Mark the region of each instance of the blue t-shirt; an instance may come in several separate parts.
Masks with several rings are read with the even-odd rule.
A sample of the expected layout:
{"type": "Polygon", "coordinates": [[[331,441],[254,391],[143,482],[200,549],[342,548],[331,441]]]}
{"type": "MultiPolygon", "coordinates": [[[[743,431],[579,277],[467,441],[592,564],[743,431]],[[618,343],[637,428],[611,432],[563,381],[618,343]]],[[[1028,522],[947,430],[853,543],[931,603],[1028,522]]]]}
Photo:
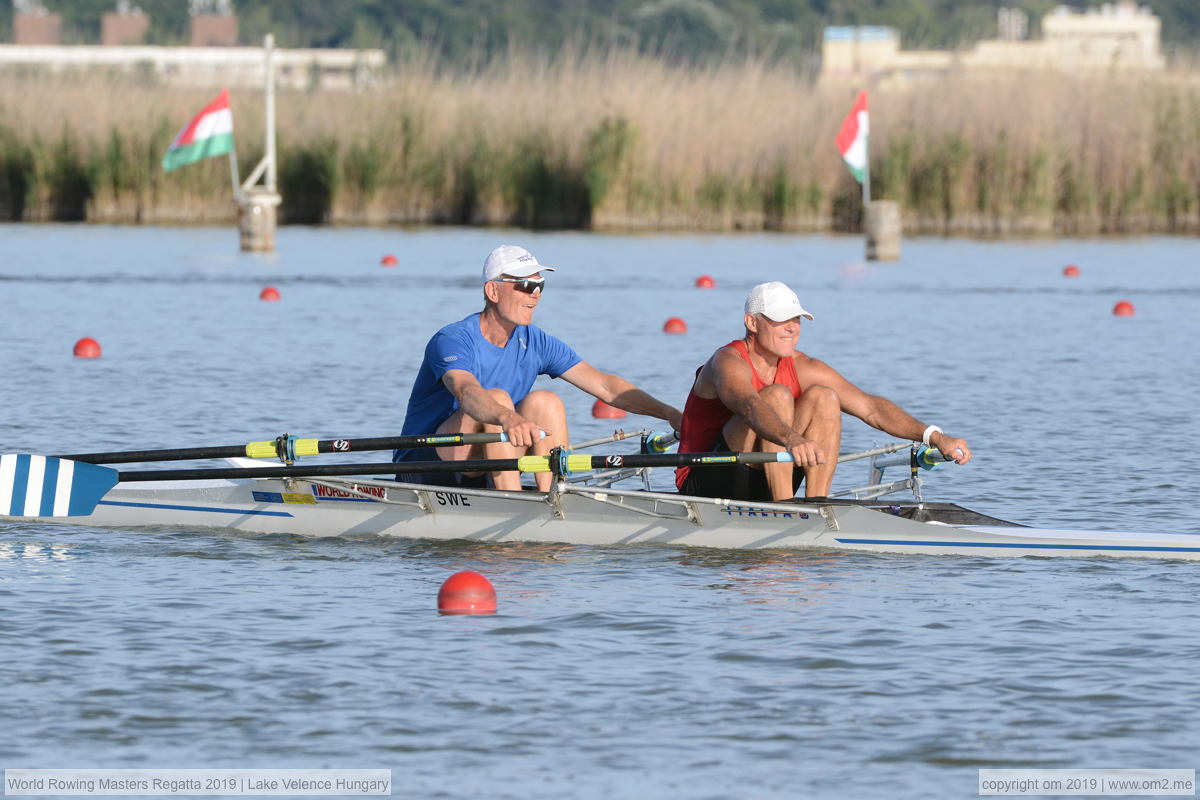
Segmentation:
{"type": "MultiPolygon", "coordinates": [[[[582,360],[573,349],[557,338],[532,325],[516,327],[505,346],[499,348],[483,337],[480,326],[481,313],[477,312],[438,331],[429,341],[409,399],[402,435],[427,435],[435,433],[439,425],[457,411],[458,403],[442,381],[444,374],[451,369],[463,370],[473,374],[483,387],[504,389],[517,405],[528,395],[537,376],[544,373],[555,379],[582,360]]],[[[427,460],[432,457],[425,448],[395,450],[393,461],[427,460]]]]}

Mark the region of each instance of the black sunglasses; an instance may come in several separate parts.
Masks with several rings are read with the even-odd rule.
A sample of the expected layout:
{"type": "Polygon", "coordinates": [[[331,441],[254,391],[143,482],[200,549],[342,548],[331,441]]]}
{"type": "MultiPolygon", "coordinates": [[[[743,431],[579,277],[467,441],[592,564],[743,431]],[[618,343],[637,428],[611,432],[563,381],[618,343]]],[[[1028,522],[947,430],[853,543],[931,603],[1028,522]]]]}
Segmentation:
{"type": "Polygon", "coordinates": [[[544,278],[535,279],[529,278],[495,278],[496,282],[512,283],[515,290],[528,294],[532,294],[536,291],[544,289],[546,282],[544,278]]]}

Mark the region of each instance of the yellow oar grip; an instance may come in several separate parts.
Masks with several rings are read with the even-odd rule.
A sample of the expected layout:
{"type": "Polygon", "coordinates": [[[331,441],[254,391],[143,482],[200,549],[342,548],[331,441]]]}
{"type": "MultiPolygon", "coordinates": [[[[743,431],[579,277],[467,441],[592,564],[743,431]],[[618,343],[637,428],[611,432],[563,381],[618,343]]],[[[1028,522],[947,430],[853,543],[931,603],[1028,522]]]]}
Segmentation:
{"type": "Polygon", "coordinates": [[[275,440],[263,441],[252,442],[246,445],[246,456],[252,458],[275,458],[277,453],[275,440]]]}
{"type": "Polygon", "coordinates": [[[546,456],[526,456],[518,458],[518,471],[525,473],[542,473],[550,471],[549,464],[549,458],[546,456]]]}
{"type": "MultiPolygon", "coordinates": [[[[252,458],[274,458],[278,456],[278,442],[274,440],[252,442],[246,445],[246,456],[252,458]]],[[[319,454],[319,439],[295,439],[293,443],[294,455],[299,456],[311,456],[319,454]]]]}
{"type": "MultiPolygon", "coordinates": [[[[518,471],[525,473],[539,473],[550,472],[550,459],[546,456],[525,456],[518,458],[518,471]]],[[[572,472],[587,471],[592,469],[592,457],[588,455],[570,455],[566,456],[566,472],[572,472]]]]}
{"type": "Polygon", "coordinates": [[[592,469],[592,457],[589,455],[568,455],[566,468],[568,472],[586,471],[592,469]]]}

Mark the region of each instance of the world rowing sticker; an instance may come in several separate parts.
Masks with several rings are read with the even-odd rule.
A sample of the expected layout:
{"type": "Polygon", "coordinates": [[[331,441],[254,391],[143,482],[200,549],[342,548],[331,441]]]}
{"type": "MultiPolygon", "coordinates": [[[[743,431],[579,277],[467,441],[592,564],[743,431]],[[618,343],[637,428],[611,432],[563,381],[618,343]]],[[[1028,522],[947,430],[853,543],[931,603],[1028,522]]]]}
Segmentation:
{"type": "Polygon", "coordinates": [[[331,500],[369,502],[386,499],[386,489],[378,486],[365,486],[353,484],[349,488],[354,491],[347,491],[329,486],[318,484],[313,486],[313,494],[309,502],[315,502],[331,500]]]}

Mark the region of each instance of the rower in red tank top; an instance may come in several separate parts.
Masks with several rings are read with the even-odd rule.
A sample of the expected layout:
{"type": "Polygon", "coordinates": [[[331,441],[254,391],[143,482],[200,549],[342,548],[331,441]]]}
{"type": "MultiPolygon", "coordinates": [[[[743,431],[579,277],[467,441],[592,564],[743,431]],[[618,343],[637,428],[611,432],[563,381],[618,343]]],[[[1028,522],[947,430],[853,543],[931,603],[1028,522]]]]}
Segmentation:
{"type": "Polygon", "coordinates": [[[814,319],[788,287],[778,281],[754,286],[744,304],[745,337],[719,348],[697,372],[683,412],[679,452],[754,451],[791,453],[792,461],[755,466],[727,465],[677,469],[676,485],[683,494],[749,500],[784,500],[793,497],[803,480],[808,497],[824,497],[830,493],[841,436],[841,413],[845,411],[890,434],[932,444],[957,463],[971,459],[966,441],[944,435],[937,426],[925,426],[886,398],[867,394],[828,365],[797,350],[802,318],[814,319]]]}
{"type": "MultiPolygon", "coordinates": [[[[694,385],[688,396],[684,409],[680,437],[679,452],[699,452],[712,451],[721,436],[723,427],[734,414],[718,397],[706,398],[697,395],[694,385]]],[[[739,339],[731,342],[725,346],[732,349],[751,367],[754,391],[759,392],[769,383],[787,387],[794,399],[801,397],[802,390],[797,379],[792,358],[781,358],[772,381],[764,380],[750,359],[745,340],[739,339]]],[[[676,486],[682,489],[692,467],[681,467],[676,470],[676,486]]],[[[703,367],[696,370],[698,376],[703,367]]]]}

